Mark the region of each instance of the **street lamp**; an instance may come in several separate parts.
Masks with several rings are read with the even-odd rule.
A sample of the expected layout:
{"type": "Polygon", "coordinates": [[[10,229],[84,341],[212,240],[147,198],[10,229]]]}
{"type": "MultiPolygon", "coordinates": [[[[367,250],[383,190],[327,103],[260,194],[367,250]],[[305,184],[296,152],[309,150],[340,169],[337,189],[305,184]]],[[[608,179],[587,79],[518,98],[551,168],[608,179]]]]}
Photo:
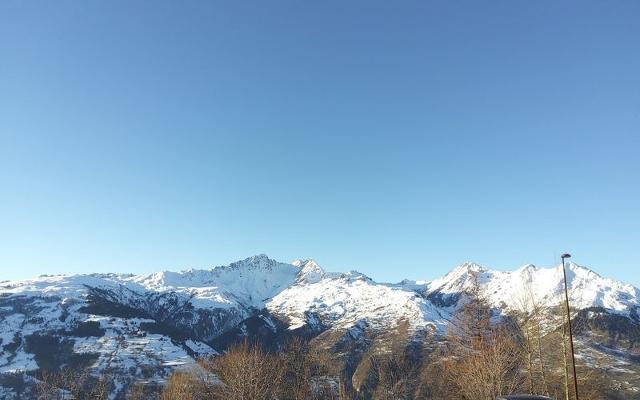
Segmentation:
{"type": "Polygon", "coordinates": [[[570,310],[568,292],[567,276],[566,274],[565,259],[572,257],[567,253],[561,255],[563,274],[564,278],[565,294],[565,301],[567,318],[568,326],[570,341],[570,346],[572,361],[574,384],[576,400],[579,400],[577,376],[576,372],[575,359],[573,339],[572,330],[570,310]]]}

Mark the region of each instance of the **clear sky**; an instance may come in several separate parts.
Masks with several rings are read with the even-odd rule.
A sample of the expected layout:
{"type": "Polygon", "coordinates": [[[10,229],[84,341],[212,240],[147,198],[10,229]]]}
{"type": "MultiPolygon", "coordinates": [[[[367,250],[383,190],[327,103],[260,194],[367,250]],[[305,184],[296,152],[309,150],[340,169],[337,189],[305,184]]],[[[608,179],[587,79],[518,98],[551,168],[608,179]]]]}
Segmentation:
{"type": "Polygon", "coordinates": [[[546,266],[556,263],[561,252],[573,252],[575,261],[605,275],[640,285],[640,2],[636,1],[168,1],[5,1],[0,2],[0,280],[24,278],[46,273],[140,272],[220,265],[262,252],[282,261],[311,257],[331,271],[356,269],[382,281],[436,278],[467,259],[498,269],[511,269],[527,263],[546,266]]]}

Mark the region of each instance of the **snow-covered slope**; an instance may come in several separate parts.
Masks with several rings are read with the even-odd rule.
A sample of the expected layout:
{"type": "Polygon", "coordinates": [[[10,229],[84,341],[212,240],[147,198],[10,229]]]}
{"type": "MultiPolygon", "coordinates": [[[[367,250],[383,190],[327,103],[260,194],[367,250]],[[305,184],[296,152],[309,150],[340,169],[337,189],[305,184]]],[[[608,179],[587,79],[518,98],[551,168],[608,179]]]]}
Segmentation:
{"type": "MultiPolygon", "coordinates": [[[[424,290],[433,297],[438,294],[442,299],[449,295],[457,296],[460,292],[469,291],[477,283],[481,294],[495,307],[506,310],[530,307],[533,302],[541,306],[551,306],[561,303],[564,298],[564,279],[561,265],[549,268],[540,268],[529,264],[510,272],[496,271],[488,269],[473,263],[464,263],[443,277],[432,281],[426,284],[424,290]]],[[[631,285],[601,276],[589,269],[573,263],[567,263],[567,278],[571,306],[577,309],[602,308],[619,315],[634,316],[640,302],[640,291],[631,285]]]]}
{"type": "Polygon", "coordinates": [[[193,304],[202,307],[227,307],[234,306],[264,308],[265,301],[292,284],[301,272],[306,272],[297,265],[278,262],[269,258],[265,255],[259,255],[224,266],[218,267],[208,270],[190,270],[179,272],[170,272],[166,271],[144,276],[132,277],[130,281],[141,285],[147,290],[162,292],[170,291],[191,295],[193,304]]]}
{"type": "MultiPolygon", "coordinates": [[[[444,332],[449,317],[464,296],[477,283],[481,293],[494,307],[504,310],[520,308],[532,298],[540,305],[559,304],[562,299],[563,278],[561,268],[540,268],[528,265],[511,272],[493,271],[472,263],[465,263],[441,278],[431,281],[403,281],[397,284],[380,284],[357,272],[327,273],[312,260],[296,260],[291,263],[281,263],[260,254],[225,266],[209,269],[174,272],[165,271],[146,275],[116,274],[100,274],[65,276],[42,276],[32,280],[0,282],[0,373],[41,368],[49,365],[82,362],[97,372],[108,370],[121,380],[121,388],[129,379],[161,379],[175,367],[194,363],[194,358],[224,350],[221,346],[240,335],[250,334],[250,330],[269,334],[272,339],[305,328],[306,332],[339,331],[364,326],[373,330],[388,330],[404,320],[414,332],[429,329],[444,332]],[[49,354],[57,354],[54,361],[49,354]]],[[[597,308],[640,324],[638,315],[640,292],[633,286],[603,277],[586,268],[570,263],[568,273],[572,304],[579,309],[597,308]]]]}
{"type": "Polygon", "coordinates": [[[206,270],[196,270],[192,269],[180,272],[163,271],[146,275],[116,274],[100,274],[65,276],[43,276],[30,280],[0,283],[0,293],[7,295],[54,296],[65,298],[81,298],[86,295],[88,287],[102,288],[121,291],[126,290],[134,293],[143,294],[148,292],[161,293],[175,293],[184,295],[199,306],[212,308],[245,307],[263,308],[265,301],[293,283],[301,271],[300,267],[290,264],[277,262],[264,255],[259,255],[227,265],[206,270]]]}
{"type": "Polygon", "coordinates": [[[160,379],[176,366],[194,364],[194,358],[216,353],[210,342],[265,307],[265,301],[313,272],[292,264],[275,262],[262,254],[229,265],[206,270],[191,270],[179,272],[160,272],[147,275],[113,274],[100,274],[65,276],[44,276],[34,279],[0,283],[0,373],[34,370],[51,363],[47,354],[60,353],[56,360],[58,364],[73,363],[79,358],[87,359],[96,373],[108,370],[116,375],[137,377],[147,376],[151,370],[156,379],[160,379]]]}
{"type": "Polygon", "coordinates": [[[317,321],[336,328],[349,328],[362,320],[375,327],[389,327],[400,321],[407,321],[416,329],[428,327],[444,327],[445,321],[433,305],[419,293],[376,283],[366,276],[356,272],[343,274],[326,274],[322,278],[299,282],[276,295],[267,305],[267,309],[274,314],[283,316],[293,330],[312,321],[317,321]]]}

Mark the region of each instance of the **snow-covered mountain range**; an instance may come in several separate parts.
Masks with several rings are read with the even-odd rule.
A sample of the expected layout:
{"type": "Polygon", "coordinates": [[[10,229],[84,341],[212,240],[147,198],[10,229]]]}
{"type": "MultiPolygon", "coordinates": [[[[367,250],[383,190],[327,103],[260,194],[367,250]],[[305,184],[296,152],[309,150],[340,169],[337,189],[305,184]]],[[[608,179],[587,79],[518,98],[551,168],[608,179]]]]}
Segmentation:
{"type": "MultiPolygon", "coordinates": [[[[430,281],[405,281],[395,284],[377,283],[359,272],[337,273],[327,272],[310,259],[284,263],[259,255],[224,266],[208,269],[173,272],[166,271],[146,275],[96,274],[65,276],[42,276],[29,280],[0,282],[0,374],[34,370],[81,362],[93,371],[112,374],[122,387],[132,379],[160,380],[175,368],[193,363],[196,358],[224,351],[227,345],[244,336],[256,336],[277,342],[279,338],[297,334],[316,335],[326,332],[376,331],[391,328],[404,320],[415,333],[430,329],[437,334],[446,332],[447,322],[466,292],[476,283],[485,299],[500,312],[505,313],[534,303],[543,306],[558,305],[563,299],[563,278],[561,266],[542,269],[529,264],[511,272],[493,271],[472,263],[465,263],[441,278],[430,281]]],[[[603,277],[588,269],[569,263],[567,273],[572,305],[577,309],[622,318],[640,331],[640,291],[631,285],[603,277]]]]}

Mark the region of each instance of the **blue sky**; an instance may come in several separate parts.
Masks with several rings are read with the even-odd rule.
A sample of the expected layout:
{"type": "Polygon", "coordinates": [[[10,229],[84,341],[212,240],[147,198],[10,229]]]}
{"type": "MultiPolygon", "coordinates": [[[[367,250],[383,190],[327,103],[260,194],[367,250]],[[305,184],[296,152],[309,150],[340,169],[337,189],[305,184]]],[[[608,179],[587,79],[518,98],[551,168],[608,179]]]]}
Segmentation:
{"type": "Polygon", "coordinates": [[[123,1],[26,2],[13,0],[0,3],[0,280],[24,278],[46,273],[135,272],[219,265],[262,252],[280,260],[311,257],[330,270],[356,269],[382,281],[435,278],[467,259],[501,270],[526,264],[553,265],[563,251],[573,252],[575,261],[598,272],[639,286],[640,200],[640,3],[636,1],[544,1],[288,2],[193,1],[175,2],[123,1]]]}

